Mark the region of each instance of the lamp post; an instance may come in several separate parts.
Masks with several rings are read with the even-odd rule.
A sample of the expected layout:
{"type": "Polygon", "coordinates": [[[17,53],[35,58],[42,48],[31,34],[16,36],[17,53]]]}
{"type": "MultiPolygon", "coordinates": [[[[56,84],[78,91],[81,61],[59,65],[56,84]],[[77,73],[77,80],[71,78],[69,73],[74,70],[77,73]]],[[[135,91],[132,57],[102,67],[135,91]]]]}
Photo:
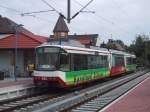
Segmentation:
{"type": "Polygon", "coordinates": [[[15,81],[17,81],[18,71],[19,66],[18,65],[18,43],[19,33],[20,27],[24,26],[21,24],[19,24],[14,26],[15,30],[16,39],[15,42],[15,64],[14,75],[15,81]]]}

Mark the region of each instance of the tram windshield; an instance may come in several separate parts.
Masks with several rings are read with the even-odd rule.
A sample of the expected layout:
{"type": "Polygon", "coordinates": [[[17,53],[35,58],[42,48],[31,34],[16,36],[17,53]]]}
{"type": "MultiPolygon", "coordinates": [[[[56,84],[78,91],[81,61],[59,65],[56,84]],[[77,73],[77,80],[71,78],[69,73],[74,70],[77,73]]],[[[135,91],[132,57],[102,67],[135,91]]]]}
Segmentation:
{"type": "Polygon", "coordinates": [[[36,69],[39,70],[55,70],[68,71],[70,70],[69,61],[69,54],[67,53],[63,50],[59,48],[55,47],[39,47],[41,48],[37,48],[36,51],[36,69]]]}
{"type": "Polygon", "coordinates": [[[36,69],[41,70],[56,70],[57,68],[57,66],[59,62],[59,50],[60,50],[59,48],[51,47],[40,47],[42,48],[37,48],[36,53],[36,69]]]}

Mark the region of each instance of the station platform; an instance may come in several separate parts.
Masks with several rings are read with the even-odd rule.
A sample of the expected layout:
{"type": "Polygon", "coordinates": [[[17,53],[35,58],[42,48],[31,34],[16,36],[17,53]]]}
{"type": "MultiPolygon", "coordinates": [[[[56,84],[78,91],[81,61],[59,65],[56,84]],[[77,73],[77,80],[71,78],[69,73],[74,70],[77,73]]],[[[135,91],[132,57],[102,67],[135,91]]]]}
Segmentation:
{"type": "Polygon", "coordinates": [[[150,77],[146,79],[133,88],[128,92],[122,96],[118,98],[118,99],[111,103],[99,112],[150,112],[150,77]]]}
{"type": "Polygon", "coordinates": [[[0,80],[0,88],[11,87],[11,86],[24,85],[29,85],[33,84],[33,79],[31,78],[17,78],[16,82],[14,78],[6,78],[8,79],[0,80]]]}
{"type": "Polygon", "coordinates": [[[17,78],[17,81],[14,80],[14,78],[7,78],[9,79],[1,80],[0,81],[0,101],[2,101],[14,98],[23,96],[32,94],[33,92],[34,94],[34,89],[35,87],[33,83],[33,79],[31,78],[17,78]]]}

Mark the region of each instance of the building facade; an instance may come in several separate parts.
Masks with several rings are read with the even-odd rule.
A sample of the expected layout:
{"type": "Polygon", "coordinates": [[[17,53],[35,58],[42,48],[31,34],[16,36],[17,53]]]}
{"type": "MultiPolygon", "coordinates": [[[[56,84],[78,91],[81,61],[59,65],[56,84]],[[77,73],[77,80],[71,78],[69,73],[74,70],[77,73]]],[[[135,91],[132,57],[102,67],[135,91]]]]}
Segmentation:
{"type": "Polygon", "coordinates": [[[2,71],[6,73],[6,77],[7,76],[13,77],[14,73],[15,65],[17,65],[18,65],[18,70],[19,74],[17,75],[22,76],[27,76],[27,66],[29,62],[35,64],[35,48],[48,40],[48,38],[46,37],[41,36],[33,34],[33,33],[22,27],[20,27],[18,32],[16,35],[16,31],[15,26],[19,25],[17,24],[11,20],[7,18],[0,16],[0,71],[2,71]],[[17,48],[17,54],[16,56],[15,51],[17,48]],[[17,64],[16,63],[16,57],[17,59],[17,64]],[[17,41],[17,45],[16,47],[16,43],[17,41]]]}
{"type": "Polygon", "coordinates": [[[11,35],[5,34],[1,34],[0,37],[1,37],[0,40],[0,71],[9,71],[9,75],[12,76],[14,73],[14,68],[16,64],[16,56],[17,58],[17,63],[20,77],[21,76],[26,76],[27,74],[27,66],[30,62],[31,63],[35,64],[35,48],[43,43],[47,41],[48,38],[40,36],[34,35],[28,35],[22,32],[18,34],[17,52],[17,56],[15,53],[16,47],[16,35],[14,34],[9,34],[11,35]]]}

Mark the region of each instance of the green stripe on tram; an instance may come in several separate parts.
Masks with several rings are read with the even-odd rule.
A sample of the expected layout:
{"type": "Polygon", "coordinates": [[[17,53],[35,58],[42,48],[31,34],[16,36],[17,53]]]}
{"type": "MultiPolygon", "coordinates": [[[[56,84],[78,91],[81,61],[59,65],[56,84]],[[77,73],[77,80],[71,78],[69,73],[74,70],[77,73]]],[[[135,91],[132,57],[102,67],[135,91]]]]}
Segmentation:
{"type": "Polygon", "coordinates": [[[66,72],[66,83],[69,84],[75,84],[80,83],[91,80],[96,79],[101,77],[105,77],[109,76],[110,72],[109,68],[102,68],[98,69],[92,69],[86,70],[74,71],[66,72]]]}
{"type": "Polygon", "coordinates": [[[136,64],[128,64],[127,67],[127,71],[132,71],[136,70],[136,64]]]}

